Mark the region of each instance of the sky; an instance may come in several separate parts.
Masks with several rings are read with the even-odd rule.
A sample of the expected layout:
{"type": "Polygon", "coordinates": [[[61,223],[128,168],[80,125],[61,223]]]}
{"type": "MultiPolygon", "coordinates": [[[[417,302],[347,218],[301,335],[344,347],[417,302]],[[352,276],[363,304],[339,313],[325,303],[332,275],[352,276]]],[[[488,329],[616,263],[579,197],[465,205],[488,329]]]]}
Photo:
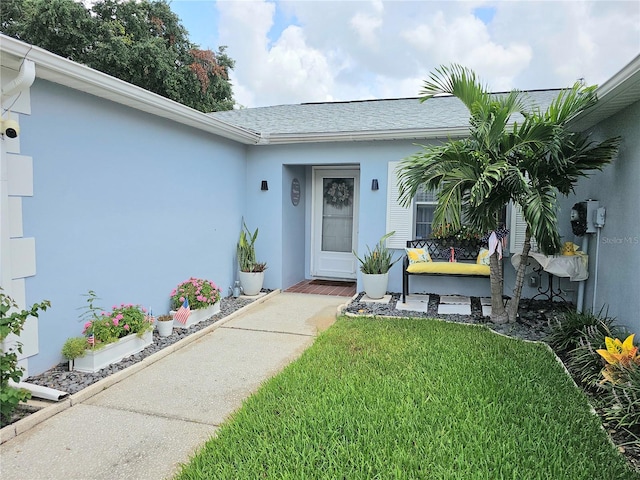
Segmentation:
{"type": "Polygon", "coordinates": [[[169,0],[172,9],[181,19],[192,42],[215,51],[223,44],[236,65],[231,75],[235,100],[240,107],[255,107],[298,103],[417,97],[424,82],[438,66],[457,63],[474,70],[489,89],[495,92],[513,89],[542,89],[568,87],[581,78],[589,85],[603,83],[640,54],[640,1],[515,1],[341,0],[169,0]]]}

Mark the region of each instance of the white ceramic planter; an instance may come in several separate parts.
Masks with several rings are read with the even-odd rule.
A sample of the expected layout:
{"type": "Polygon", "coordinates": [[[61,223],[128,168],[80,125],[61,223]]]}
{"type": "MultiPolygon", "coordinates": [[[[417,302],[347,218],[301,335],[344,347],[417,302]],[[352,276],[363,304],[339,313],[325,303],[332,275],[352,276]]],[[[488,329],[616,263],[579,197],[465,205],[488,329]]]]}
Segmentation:
{"type": "Polygon", "coordinates": [[[171,335],[173,331],[174,321],[172,320],[168,320],[170,321],[156,321],[156,326],[158,333],[160,337],[167,337],[171,335]]]}
{"type": "MultiPolygon", "coordinates": [[[[174,328],[188,328],[204,320],[208,319],[212,316],[220,312],[220,300],[210,307],[192,310],[186,323],[183,324],[174,320],[173,325],[174,328]]],[[[172,310],[171,315],[176,314],[172,310]]]]}
{"type": "Polygon", "coordinates": [[[362,274],[364,291],[369,298],[374,299],[381,299],[386,293],[388,285],[388,272],[384,274],[362,274]]]}
{"type": "Polygon", "coordinates": [[[243,291],[244,295],[252,296],[259,294],[262,288],[263,283],[264,279],[264,272],[245,272],[239,271],[239,279],[242,286],[243,291]]]}
{"type": "Polygon", "coordinates": [[[129,335],[96,350],[86,350],[84,356],[74,359],[74,370],[85,372],[94,373],[109,365],[141,351],[153,342],[153,338],[152,331],[148,331],[141,337],[135,334],[129,335]]]}

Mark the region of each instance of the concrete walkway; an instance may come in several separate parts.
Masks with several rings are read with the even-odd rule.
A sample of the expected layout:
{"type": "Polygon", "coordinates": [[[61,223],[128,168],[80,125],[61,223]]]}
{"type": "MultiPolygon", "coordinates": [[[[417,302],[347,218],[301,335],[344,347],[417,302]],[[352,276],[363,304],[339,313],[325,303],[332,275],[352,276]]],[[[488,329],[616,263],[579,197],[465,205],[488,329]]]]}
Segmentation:
{"type": "Polygon", "coordinates": [[[252,304],[217,324],[216,328],[159,360],[153,361],[105,389],[94,392],[84,392],[84,398],[76,397],[73,405],[4,443],[0,447],[0,476],[3,480],[84,479],[170,479],[199,447],[216,432],[219,425],[251,394],[267,379],[275,375],[313,343],[316,334],[334,323],[338,307],[349,300],[344,297],[283,293],[275,293],[261,303],[252,304]]]}

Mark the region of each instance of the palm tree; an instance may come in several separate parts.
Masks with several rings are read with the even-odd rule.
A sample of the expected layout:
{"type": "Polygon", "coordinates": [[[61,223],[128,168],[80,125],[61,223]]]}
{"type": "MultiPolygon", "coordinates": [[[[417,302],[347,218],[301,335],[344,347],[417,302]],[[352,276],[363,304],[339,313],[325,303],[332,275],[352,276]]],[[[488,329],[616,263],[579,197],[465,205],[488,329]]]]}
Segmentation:
{"type": "Polygon", "coordinates": [[[437,191],[438,202],[434,215],[434,227],[449,223],[455,229],[460,227],[463,218],[474,227],[488,232],[497,230],[502,209],[510,200],[521,206],[527,229],[520,267],[517,273],[515,294],[507,311],[503,302],[503,282],[502,265],[497,251],[492,254],[490,262],[492,321],[498,323],[515,320],[531,241],[534,236],[545,254],[557,253],[560,247],[556,213],[556,191],[568,195],[577,181],[587,170],[598,169],[610,161],[617,150],[617,139],[610,139],[593,147],[583,135],[568,130],[568,122],[576,115],[596,102],[595,87],[584,88],[580,83],[560,95],[544,113],[534,110],[528,103],[528,98],[524,92],[515,91],[502,95],[492,95],[480,84],[474,72],[458,65],[438,68],[425,83],[421,95],[421,102],[439,94],[450,94],[460,99],[470,112],[470,132],[467,138],[450,140],[440,145],[423,146],[423,150],[403,160],[399,172],[400,202],[407,207],[421,186],[437,191]],[[525,119],[519,124],[511,121],[512,116],[518,113],[525,119]]]}

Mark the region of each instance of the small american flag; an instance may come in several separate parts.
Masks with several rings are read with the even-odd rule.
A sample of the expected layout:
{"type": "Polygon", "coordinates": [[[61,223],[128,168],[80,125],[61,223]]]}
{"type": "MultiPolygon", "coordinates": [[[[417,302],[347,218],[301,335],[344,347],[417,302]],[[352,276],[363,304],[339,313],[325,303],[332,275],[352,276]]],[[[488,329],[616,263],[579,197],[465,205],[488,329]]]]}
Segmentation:
{"type": "Polygon", "coordinates": [[[87,341],[89,345],[94,346],[95,344],[95,338],[94,334],[90,334],[87,338],[87,341]]]}
{"type": "Polygon", "coordinates": [[[182,324],[186,324],[187,320],[190,315],[190,309],[188,301],[188,298],[185,298],[183,304],[174,315],[174,320],[177,321],[182,324]]]}

